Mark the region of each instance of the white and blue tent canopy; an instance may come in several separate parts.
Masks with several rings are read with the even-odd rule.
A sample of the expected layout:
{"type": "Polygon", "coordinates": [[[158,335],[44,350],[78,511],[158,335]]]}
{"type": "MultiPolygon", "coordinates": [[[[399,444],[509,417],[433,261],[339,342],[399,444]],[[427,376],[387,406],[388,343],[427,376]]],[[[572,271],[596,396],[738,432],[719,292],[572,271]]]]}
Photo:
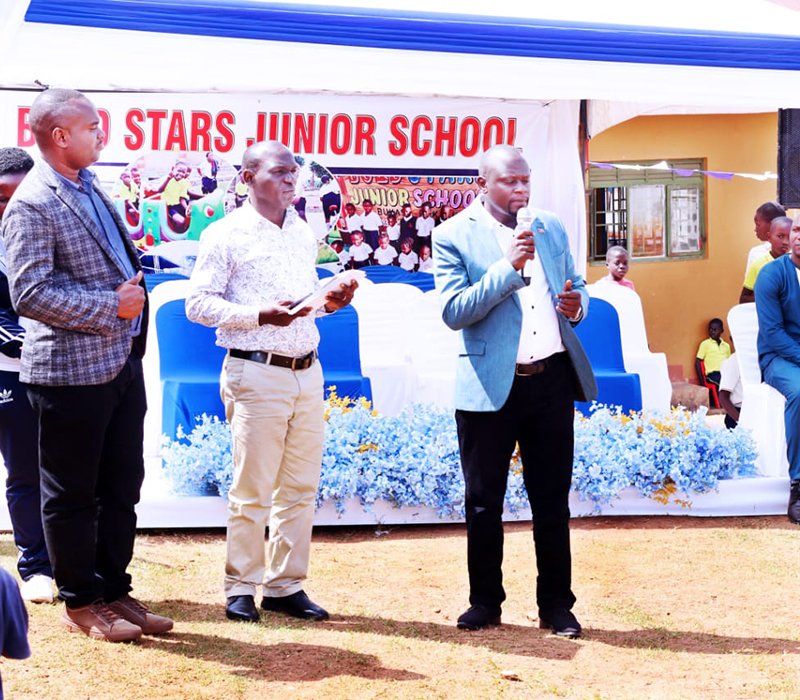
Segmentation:
{"type": "Polygon", "coordinates": [[[4,0],[0,9],[0,87],[32,87],[35,81],[92,90],[314,92],[458,96],[540,100],[581,99],[704,109],[708,111],[768,111],[800,104],[800,5],[797,0],[676,0],[659,4],[630,0],[602,2],[510,0],[492,5],[466,0],[320,0],[315,4],[243,0],[4,0]]]}
{"type": "Polygon", "coordinates": [[[547,146],[539,166],[548,172],[537,198],[543,207],[559,212],[567,226],[578,266],[585,262],[585,219],[582,175],[576,149],[579,100],[588,100],[591,134],[639,114],[761,112],[800,106],[800,0],[675,0],[657,5],[636,0],[561,0],[557,3],[531,0],[508,0],[491,6],[471,0],[437,0],[435,5],[428,0],[319,0],[314,4],[252,0],[4,0],[0,5],[0,90],[35,90],[39,84],[113,93],[218,94],[222,102],[230,95],[270,95],[449,98],[462,101],[466,110],[474,100],[514,101],[548,113],[547,146]]]}

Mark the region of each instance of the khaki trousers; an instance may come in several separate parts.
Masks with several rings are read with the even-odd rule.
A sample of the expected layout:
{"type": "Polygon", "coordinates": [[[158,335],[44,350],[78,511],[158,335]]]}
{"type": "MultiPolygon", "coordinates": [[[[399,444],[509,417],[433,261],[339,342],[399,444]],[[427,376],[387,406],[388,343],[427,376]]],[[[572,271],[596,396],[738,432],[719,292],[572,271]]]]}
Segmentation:
{"type": "Polygon", "coordinates": [[[228,499],[227,548],[225,587],[226,596],[255,594],[262,583],[264,597],[283,597],[299,591],[307,575],[316,495],[320,474],[324,435],[323,378],[320,363],[316,362],[306,370],[297,371],[227,356],[223,365],[221,380],[221,395],[232,430],[234,476],[228,499]],[[269,519],[268,570],[265,566],[264,535],[269,519]]]}

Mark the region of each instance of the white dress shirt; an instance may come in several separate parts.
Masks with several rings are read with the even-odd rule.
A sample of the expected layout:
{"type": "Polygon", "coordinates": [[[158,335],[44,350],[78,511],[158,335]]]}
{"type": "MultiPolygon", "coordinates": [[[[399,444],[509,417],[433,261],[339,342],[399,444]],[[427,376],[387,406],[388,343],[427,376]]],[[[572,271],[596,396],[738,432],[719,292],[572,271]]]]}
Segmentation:
{"type": "MultiPolygon", "coordinates": [[[[530,268],[531,272],[530,284],[516,291],[521,305],[523,317],[517,356],[517,363],[526,364],[547,358],[556,353],[565,351],[554,304],[554,299],[545,275],[539,255],[536,255],[530,268]]],[[[491,226],[498,243],[504,254],[515,235],[515,231],[499,222],[485,208],[481,207],[487,222],[491,226]]]]}
{"type": "Polygon", "coordinates": [[[374,210],[370,212],[370,214],[361,216],[361,225],[364,231],[378,231],[382,225],[382,221],[379,215],[374,210]]]}
{"type": "Polygon", "coordinates": [[[314,291],[319,284],[315,266],[318,250],[317,242],[311,227],[298,216],[293,207],[287,209],[283,225],[279,227],[262,216],[246,201],[240,208],[210,225],[201,235],[199,253],[190,281],[190,291],[186,301],[187,316],[193,321],[217,327],[217,346],[248,351],[271,351],[295,357],[303,356],[316,349],[320,338],[313,315],[295,319],[289,326],[259,325],[258,319],[261,308],[279,301],[299,299],[314,291]]]}

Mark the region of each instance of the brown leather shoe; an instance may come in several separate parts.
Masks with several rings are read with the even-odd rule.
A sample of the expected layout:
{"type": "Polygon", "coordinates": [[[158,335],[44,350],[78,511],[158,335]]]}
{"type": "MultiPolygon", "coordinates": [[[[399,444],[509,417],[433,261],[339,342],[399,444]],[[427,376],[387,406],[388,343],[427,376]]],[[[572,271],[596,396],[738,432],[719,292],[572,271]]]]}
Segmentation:
{"type": "Polygon", "coordinates": [[[146,605],[127,594],[108,605],[111,610],[126,620],[138,626],[142,629],[143,634],[158,634],[170,631],[173,627],[173,620],[163,616],[156,615],[146,605]]]}
{"type": "Polygon", "coordinates": [[[81,632],[92,638],[113,642],[128,641],[136,640],[142,636],[142,628],[124,619],[110,608],[104,601],[98,600],[91,604],[76,608],[65,607],[60,623],[72,632],[81,632]]]}

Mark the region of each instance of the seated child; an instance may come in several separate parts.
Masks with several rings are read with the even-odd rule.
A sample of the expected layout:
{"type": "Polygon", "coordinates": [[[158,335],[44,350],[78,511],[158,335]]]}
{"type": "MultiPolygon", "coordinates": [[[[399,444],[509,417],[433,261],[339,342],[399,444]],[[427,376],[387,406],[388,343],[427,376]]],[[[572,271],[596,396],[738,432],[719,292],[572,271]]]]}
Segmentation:
{"type": "Polygon", "coordinates": [[[363,242],[363,234],[360,230],[351,232],[351,237],[352,243],[349,249],[351,268],[358,269],[372,264],[372,256],[373,250],[369,245],[363,242]]]}
{"type": "Polygon", "coordinates": [[[701,386],[705,386],[707,382],[719,387],[720,381],[720,371],[722,363],[732,355],[730,345],[720,338],[724,330],[722,319],[714,318],[709,323],[708,330],[709,338],[702,341],[698,349],[695,365],[697,377],[701,386]],[[701,361],[705,364],[705,376],[702,370],[701,361]]]}
{"type": "Polygon", "coordinates": [[[420,251],[420,257],[418,269],[419,272],[426,272],[433,273],[433,261],[431,257],[431,250],[429,246],[423,245],[420,251]]]}
{"type": "Polygon", "coordinates": [[[743,396],[743,391],[738,361],[735,351],[728,359],[723,362],[720,371],[721,375],[719,385],[719,396],[721,407],[726,410],[725,426],[730,429],[735,428],[738,423],[743,396]]]}
{"type": "Polygon", "coordinates": [[[606,257],[606,266],[609,271],[608,275],[599,281],[623,286],[635,291],[634,285],[630,280],[624,279],[629,269],[629,256],[627,250],[620,246],[612,246],[607,250],[606,257]]]}
{"type": "Polygon", "coordinates": [[[342,241],[337,239],[330,243],[331,248],[336,252],[343,267],[347,268],[350,261],[350,255],[348,251],[344,249],[342,241]]]}
{"type": "Polygon", "coordinates": [[[770,249],[767,254],[757,259],[748,267],[738,303],[749,303],[755,301],[754,286],[761,269],[773,260],[786,254],[789,250],[789,238],[792,226],[792,219],[785,216],[779,216],[772,220],[769,230],[768,239],[770,249]]]}
{"type": "Polygon", "coordinates": [[[403,269],[412,272],[416,270],[419,262],[419,259],[416,253],[412,251],[413,240],[410,238],[406,238],[402,240],[401,248],[401,252],[398,258],[399,266],[403,269]]]}
{"type": "Polygon", "coordinates": [[[374,258],[378,265],[393,265],[398,255],[397,251],[389,245],[390,242],[387,234],[381,234],[379,237],[379,247],[374,252],[374,258]]]}

